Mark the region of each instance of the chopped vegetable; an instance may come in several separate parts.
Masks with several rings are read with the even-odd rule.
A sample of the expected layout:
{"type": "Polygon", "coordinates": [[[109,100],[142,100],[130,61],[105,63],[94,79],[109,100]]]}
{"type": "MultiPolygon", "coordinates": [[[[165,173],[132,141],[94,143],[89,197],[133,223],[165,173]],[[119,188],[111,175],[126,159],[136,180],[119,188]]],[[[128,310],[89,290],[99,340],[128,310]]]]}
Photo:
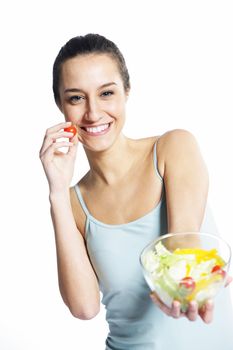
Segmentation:
{"type": "Polygon", "coordinates": [[[213,296],[219,287],[219,281],[221,284],[227,273],[223,269],[226,264],[224,260],[219,256],[216,249],[206,250],[198,248],[190,249],[175,249],[172,253],[159,241],[155,246],[155,250],[144,254],[142,261],[145,268],[150,274],[153,284],[161,299],[162,300],[169,300],[170,296],[170,302],[175,299],[180,301],[182,311],[186,310],[188,306],[188,302],[195,299],[200,303],[213,296]]]}

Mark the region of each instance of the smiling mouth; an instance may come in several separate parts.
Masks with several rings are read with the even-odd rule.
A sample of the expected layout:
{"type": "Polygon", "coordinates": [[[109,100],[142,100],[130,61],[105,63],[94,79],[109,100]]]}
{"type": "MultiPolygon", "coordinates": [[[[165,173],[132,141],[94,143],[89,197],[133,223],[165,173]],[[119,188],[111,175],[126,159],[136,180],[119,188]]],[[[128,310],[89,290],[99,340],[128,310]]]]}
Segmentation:
{"type": "Polygon", "coordinates": [[[110,127],[110,125],[113,123],[105,123],[107,124],[103,124],[93,127],[81,127],[81,129],[85,131],[87,134],[94,135],[98,135],[106,133],[110,127]]]}

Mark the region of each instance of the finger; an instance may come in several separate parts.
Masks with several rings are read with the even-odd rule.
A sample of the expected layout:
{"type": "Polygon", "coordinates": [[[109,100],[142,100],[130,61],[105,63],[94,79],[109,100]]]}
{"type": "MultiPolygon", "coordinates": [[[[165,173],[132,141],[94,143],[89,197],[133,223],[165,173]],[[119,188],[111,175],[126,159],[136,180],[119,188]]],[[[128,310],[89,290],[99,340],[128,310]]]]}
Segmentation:
{"type": "Polygon", "coordinates": [[[233,280],[233,278],[232,277],[228,275],[226,281],[225,286],[223,287],[227,287],[233,280]]]}
{"type": "Polygon", "coordinates": [[[52,148],[59,148],[64,147],[73,146],[73,143],[71,142],[62,141],[60,142],[55,142],[52,144],[52,148]]]}
{"type": "Polygon", "coordinates": [[[179,318],[181,315],[180,306],[180,302],[176,300],[174,300],[172,304],[171,312],[171,316],[175,318],[179,318]]]}
{"type": "Polygon", "coordinates": [[[187,318],[191,321],[195,321],[197,319],[198,315],[198,305],[196,301],[191,301],[189,304],[188,310],[187,310],[186,314],[187,318]]]}
{"type": "Polygon", "coordinates": [[[73,145],[73,143],[72,142],[68,142],[62,141],[64,142],[56,142],[51,144],[45,152],[43,156],[44,158],[44,162],[49,162],[53,159],[55,152],[58,155],[65,155],[64,152],[58,151],[58,148],[65,147],[69,147],[73,145]]]}
{"type": "Polygon", "coordinates": [[[47,153],[50,147],[54,142],[52,139],[45,139],[41,148],[39,154],[40,159],[42,160],[42,158],[46,157],[46,153],[47,153]]]}
{"type": "Polygon", "coordinates": [[[72,157],[75,157],[76,155],[79,141],[78,138],[78,134],[77,134],[69,141],[73,143],[73,146],[69,148],[68,152],[66,153],[72,157]]]}
{"type": "Polygon", "coordinates": [[[209,323],[213,320],[213,316],[214,304],[213,300],[209,299],[202,307],[199,311],[199,315],[204,322],[208,324],[209,323]]]}
{"type": "Polygon", "coordinates": [[[73,137],[69,140],[72,142],[74,142],[74,144],[78,143],[79,140],[78,137],[79,136],[77,132],[74,136],[73,132],[72,135],[73,137]]]}
{"type": "Polygon", "coordinates": [[[58,124],[57,124],[51,127],[46,130],[46,135],[48,135],[55,132],[60,131],[58,130],[63,129],[71,125],[73,123],[71,122],[63,122],[58,124]]]}
{"type": "Polygon", "coordinates": [[[154,292],[150,294],[150,296],[152,300],[163,312],[169,316],[171,316],[171,309],[164,304],[159,298],[155,292],[154,292]]]}
{"type": "Polygon", "coordinates": [[[48,134],[45,136],[44,141],[42,147],[40,151],[40,157],[41,157],[48,147],[59,138],[63,138],[61,137],[68,138],[72,138],[74,133],[68,132],[62,131],[64,132],[59,132],[48,134]]]}
{"type": "Polygon", "coordinates": [[[52,143],[47,141],[48,137],[52,132],[57,131],[58,131],[63,128],[70,126],[73,123],[69,122],[61,122],[63,123],[55,124],[57,125],[51,127],[47,129],[44,138],[44,140],[39,152],[39,156],[41,157],[42,155],[49,146],[52,143]]]}

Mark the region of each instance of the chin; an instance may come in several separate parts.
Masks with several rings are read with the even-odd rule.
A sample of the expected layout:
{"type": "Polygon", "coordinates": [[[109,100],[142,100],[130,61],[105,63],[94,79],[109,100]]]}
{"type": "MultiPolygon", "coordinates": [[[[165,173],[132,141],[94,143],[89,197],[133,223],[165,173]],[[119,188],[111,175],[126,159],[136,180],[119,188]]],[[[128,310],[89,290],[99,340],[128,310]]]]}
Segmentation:
{"type": "Polygon", "coordinates": [[[83,142],[84,140],[80,140],[80,141],[83,145],[84,149],[85,149],[92,152],[103,152],[108,150],[112,148],[119,140],[120,137],[121,139],[121,132],[120,135],[116,134],[115,133],[114,138],[112,134],[110,137],[103,137],[101,140],[97,138],[94,140],[86,140],[83,142]]]}
{"type": "Polygon", "coordinates": [[[84,149],[85,149],[92,152],[102,152],[106,151],[111,148],[114,143],[114,142],[101,142],[94,144],[90,145],[86,144],[83,144],[84,149]]]}

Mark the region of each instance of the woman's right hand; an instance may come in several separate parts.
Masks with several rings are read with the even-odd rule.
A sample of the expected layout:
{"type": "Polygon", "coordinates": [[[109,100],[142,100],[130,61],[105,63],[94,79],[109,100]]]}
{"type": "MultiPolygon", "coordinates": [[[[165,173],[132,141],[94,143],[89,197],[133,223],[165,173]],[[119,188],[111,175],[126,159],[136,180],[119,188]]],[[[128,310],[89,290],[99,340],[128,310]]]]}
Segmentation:
{"type": "Polygon", "coordinates": [[[78,135],[73,136],[73,133],[65,132],[64,128],[71,126],[71,122],[63,122],[51,127],[47,129],[39,155],[41,161],[49,184],[50,193],[65,192],[63,191],[69,189],[70,183],[71,182],[74,170],[74,165],[77,151],[78,143],[78,135]],[[63,153],[57,149],[63,147],[69,147],[68,153],[63,153]],[[59,138],[65,138],[63,137],[70,138],[69,142],[65,141],[59,142],[55,142],[59,138]]]}

